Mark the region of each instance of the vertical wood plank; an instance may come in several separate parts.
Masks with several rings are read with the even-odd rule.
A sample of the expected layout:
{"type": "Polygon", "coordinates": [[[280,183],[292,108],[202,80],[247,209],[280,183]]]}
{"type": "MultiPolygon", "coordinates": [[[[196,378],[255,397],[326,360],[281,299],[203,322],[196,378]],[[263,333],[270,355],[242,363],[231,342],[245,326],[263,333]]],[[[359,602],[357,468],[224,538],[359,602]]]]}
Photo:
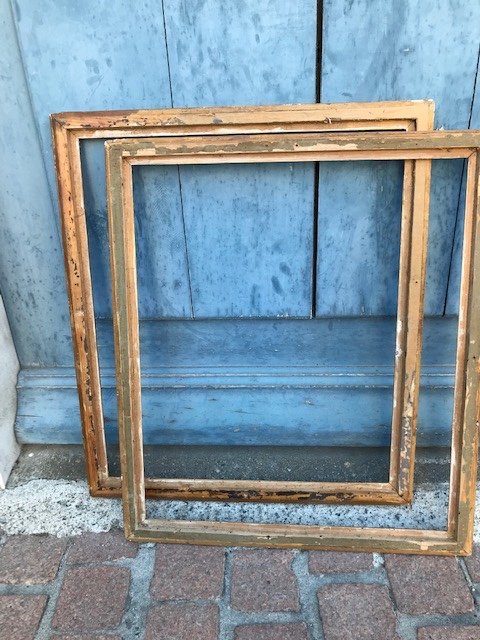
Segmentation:
{"type": "MultiPolygon", "coordinates": [[[[132,3],[127,0],[120,0],[111,5],[90,0],[79,3],[59,3],[54,0],[16,0],[15,7],[16,19],[34,111],[50,181],[54,191],[53,165],[48,117],[50,113],[66,110],[93,110],[171,106],[170,88],[161,3],[156,0],[132,3]]],[[[179,198],[178,176],[172,171],[162,175],[162,194],[169,212],[168,223],[162,226],[162,242],[169,247],[168,255],[160,256],[159,251],[164,247],[149,242],[141,256],[140,275],[155,267],[150,275],[151,281],[161,277],[161,270],[170,258],[176,267],[166,282],[179,280],[181,284],[171,289],[169,309],[162,304],[155,307],[150,296],[141,311],[158,315],[174,313],[180,316],[190,312],[189,286],[182,227],[181,210],[172,211],[179,198]]],[[[110,278],[108,262],[107,229],[103,147],[101,143],[88,143],[82,151],[85,162],[83,181],[86,195],[87,223],[91,240],[92,275],[96,313],[101,316],[110,315],[110,278]]],[[[155,214],[144,209],[149,203],[139,195],[137,217],[142,223],[144,235],[153,237],[159,232],[155,214]]]]}
{"type": "MultiPolygon", "coordinates": [[[[463,128],[467,126],[476,68],[480,30],[480,4],[455,1],[432,0],[399,2],[392,0],[325,0],[321,94],[322,102],[433,98],[436,103],[436,127],[463,128]]],[[[355,196],[363,210],[360,226],[352,217],[348,191],[342,197],[342,187],[349,178],[355,180],[355,167],[347,175],[333,176],[321,166],[319,197],[317,310],[320,315],[340,314],[349,315],[382,315],[391,313],[395,300],[395,270],[398,266],[385,246],[384,230],[390,226],[392,230],[388,243],[395,247],[398,242],[398,220],[400,212],[395,199],[378,204],[370,195],[382,189],[392,189],[393,174],[383,173],[379,176],[374,164],[355,196]],[[355,273],[345,267],[342,257],[353,252],[354,260],[362,260],[364,268],[355,273]]],[[[427,273],[426,313],[443,314],[462,166],[461,160],[433,163],[429,254],[427,273]]]]}
{"type": "MultiPolygon", "coordinates": [[[[458,202],[457,218],[455,232],[455,240],[452,254],[445,311],[447,315],[458,314],[460,294],[460,282],[464,225],[464,213],[466,190],[466,169],[464,169],[460,196],[458,202]]],[[[477,66],[474,91],[472,98],[472,103],[468,127],[474,129],[480,128],[480,86],[479,82],[480,60],[480,42],[478,42],[479,56],[477,62],[477,66]]]]}
{"type": "MultiPolygon", "coordinates": [[[[452,432],[452,454],[450,478],[451,484],[449,506],[449,531],[456,532],[459,525],[457,518],[464,509],[465,487],[469,485],[467,492],[475,494],[476,472],[472,475],[462,459],[467,451],[476,468],[478,443],[478,324],[478,295],[474,297],[478,283],[478,266],[479,250],[477,232],[478,225],[479,181],[478,152],[467,160],[465,206],[463,211],[464,223],[464,248],[462,255],[460,296],[455,379],[455,387],[452,432]]],[[[473,530],[473,513],[468,516],[469,525],[473,530]]]]}
{"type": "Polygon", "coordinates": [[[172,317],[192,317],[191,308],[190,281],[183,223],[183,204],[177,167],[144,167],[134,167],[134,205],[139,309],[141,318],[172,317]]]}
{"type": "Polygon", "coordinates": [[[397,299],[403,171],[403,162],[373,162],[363,161],[352,163],[320,163],[317,283],[317,316],[380,315],[396,315],[397,299]]]}
{"type": "Polygon", "coordinates": [[[103,141],[87,141],[80,146],[85,209],[87,213],[86,220],[89,248],[90,268],[92,282],[93,296],[96,316],[105,317],[111,317],[111,289],[109,279],[109,265],[108,246],[105,240],[108,236],[106,212],[105,167],[105,158],[103,141]]]}
{"type": "Polygon", "coordinates": [[[182,187],[195,317],[222,317],[309,316],[311,295],[312,225],[313,197],[312,182],[313,168],[312,164],[294,163],[286,165],[187,166],[181,167],[182,187]]]}
{"type": "Polygon", "coordinates": [[[167,41],[172,81],[173,106],[239,105],[308,102],[315,102],[316,0],[304,0],[300,3],[288,3],[281,0],[258,0],[254,3],[234,0],[225,0],[220,3],[215,0],[164,0],[167,41]]]}
{"type": "Polygon", "coordinates": [[[14,24],[8,3],[2,2],[0,6],[0,36],[2,44],[0,48],[0,111],[2,115],[0,129],[0,285],[16,348],[22,366],[48,364],[71,365],[72,357],[61,245],[36,129],[17,43],[14,24]]]}
{"type": "MultiPolygon", "coordinates": [[[[137,232],[138,279],[141,318],[170,317],[191,317],[189,284],[182,217],[182,206],[178,181],[178,173],[175,167],[156,168],[138,167],[136,171],[135,184],[135,220],[137,232]]],[[[109,258],[108,254],[105,185],[105,165],[104,146],[102,140],[89,140],[82,144],[83,177],[95,310],[97,317],[111,317],[111,288],[109,280],[109,258]]]]}
{"type": "MultiPolygon", "coordinates": [[[[313,166],[293,167],[192,168],[180,168],[188,253],[191,275],[194,312],[196,317],[264,316],[308,316],[311,311],[311,284],[313,193],[313,166]]],[[[167,42],[172,83],[173,106],[241,105],[279,103],[315,102],[316,2],[286,3],[281,0],[260,0],[254,3],[208,0],[164,0],[167,42]]]]}

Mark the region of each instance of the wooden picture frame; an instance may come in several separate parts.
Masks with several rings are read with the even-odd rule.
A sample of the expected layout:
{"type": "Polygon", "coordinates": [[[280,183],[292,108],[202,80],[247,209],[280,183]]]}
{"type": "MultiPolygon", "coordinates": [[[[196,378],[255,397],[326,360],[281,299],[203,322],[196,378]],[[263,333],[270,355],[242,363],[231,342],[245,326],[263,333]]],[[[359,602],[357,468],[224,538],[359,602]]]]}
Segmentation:
{"type": "MultiPolygon", "coordinates": [[[[445,132],[401,134],[298,134],[223,137],[212,139],[150,139],[139,141],[120,140],[106,144],[110,244],[114,309],[114,325],[125,531],[128,538],[138,541],[254,546],[314,548],[345,550],[452,555],[471,553],[473,531],[477,461],[479,405],[480,309],[480,238],[478,233],[480,132],[445,132]],[[393,160],[416,161],[414,172],[426,170],[431,159],[467,158],[464,236],[453,415],[450,488],[447,531],[218,522],[170,521],[146,518],[145,483],[143,461],[139,334],[133,202],[132,164],[208,164],[254,162],[393,160]]],[[[423,296],[423,286],[419,281],[424,255],[409,260],[402,249],[403,270],[409,263],[408,295],[423,296]]],[[[425,210],[428,206],[428,190],[414,190],[410,228],[418,225],[418,220],[426,220],[425,210]]],[[[404,378],[407,397],[418,385],[419,368],[405,369],[397,359],[395,368],[404,378]]],[[[404,424],[416,412],[408,399],[404,404],[404,424]]],[[[419,318],[414,314],[408,318],[407,338],[414,325],[422,319],[423,309],[419,318]]],[[[409,219],[408,207],[403,208],[404,221],[409,219]]],[[[402,239],[406,225],[402,223],[402,239]]]]}
{"type": "MultiPolygon", "coordinates": [[[[253,134],[319,131],[366,131],[371,130],[424,131],[433,129],[434,103],[428,100],[400,102],[294,105],[224,108],[146,110],[136,111],[60,113],[51,115],[52,134],[55,154],[74,352],[88,483],[92,496],[121,496],[121,479],[109,474],[102,405],[102,397],[99,368],[82,177],[80,146],[82,140],[163,136],[212,136],[232,134],[253,134]]],[[[408,502],[411,497],[413,469],[407,452],[400,452],[400,427],[397,423],[393,430],[394,454],[391,458],[390,480],[394,477],[393,490],[390,481],[382,488],[377,485],[376,490],[362,500],[373,503],[408,502]]],[[[243,489],[227,492],[206,484],[202,490],[180,484],[161,487],[155,481],[146,479],[148,497],[195,499],[264,500],[265,494],[243,489]]],[[[413,165],[406,163],[405,179],[413,190],[413,165]]],[[[429,181],[429,169],[425,167],[421,175],[415,174],[415,180],[429,181]]],[[[337,501],[351,502],[350,494],[344,493],[337,501]]],[[[302,500],[306,497],[300,492],[287,499],[302,500]]],[[[271,494],[271,499],[285,499],[285,497],[271,494]]],[[[328,500],[336,501],[333,495],[328,500]]]]}

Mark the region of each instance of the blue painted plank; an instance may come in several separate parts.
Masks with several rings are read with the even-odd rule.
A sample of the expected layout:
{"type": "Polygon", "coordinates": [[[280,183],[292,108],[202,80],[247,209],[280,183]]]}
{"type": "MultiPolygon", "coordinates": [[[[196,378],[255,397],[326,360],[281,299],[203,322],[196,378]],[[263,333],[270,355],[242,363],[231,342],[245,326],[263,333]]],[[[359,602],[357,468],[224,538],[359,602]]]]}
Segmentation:
{"type": "Polygon", "coordinates": [[[403,170],[403,163],[395,162],[320,163],[321,188],[318,227],[317,304],[317,316],[380,315],[396,315],[399,263],[399,235],[400,231],[403,170]]]}
{"type": "MultiPolygon", "coordinates": [[[[143,395],[144,444],[185,445],[189,444],[331,446],[388,446],[390,437],[391,395],[390,389],[385,387],[385,379],[380,377],[368,387],[359,384],[345,387],[311,386],[292,386],[292,378],[283,379],[289,386],[279,383],[268,389],[268,395],[258,385],[233,387],[219,386],[167,388],[160,381],[157,386],[144,388],[143,395]]],[[[25,369],[19,391],[19,403],[16,432],[21,443],[81,443],[76,390],[72,387],[68,388],[69,380],[58,380],[59,386],[39,387],[30,384],[29,371],[25,369]]],[[[452,404],[451,387],[430,385],[427,379],[419,422],[419,446],[447,446],[450,441],[452,404]]],[[[106,432],[109,443],[117,442],[118,434],[115,413],[116,401],[114,388],[104,387],[106,432]]],[[[453,369],[449,377],[453,380],[453,369]]]]}
{"type": "MultiPolygon", "coordinates": [[[[312,214],[313,172],[311,167],[252,167],[181,169],[182,192],[195,317],[272,316],[309,316],[311,309],[312,214]]],[[[315,101],[316,2],[288,3],[278,0],[260,0],[254,3],[208,0],[164,0],[173,106],[241,105],[315,101]]]]}
{"type": "Polygon", "coordinates": [[[70,334],[60,239],[28,93],[16,40],[15,29],[8,3],[2,2],[0,6],[0,112],[2,116],[0,125],[0,286],[20,362],[24,366],[40,365],[46,363],[72,365],[70,334]]]}
{"type": "Polygon", "coordinates": [[[33,105],[43,141],[46,158],[51,159],[48,115],[53,112],[67,110],[89,110],[167,107],[171,105],[162,12],[157,0],[145,0],[140,3],[118,0],[112,5],[89,0],[75,3],[52,0],[15,0],[14,4],[18,31],[27,78],[31,89],[33,105]]]}
{"type": "Polygon", "coordinates": [[[188,267],[183,212],[183,203],[179,185],[178,167],[166,167],[145,166],[134,168],[134,198],[138,293],[139,299],[139,313],[142,318],[175,317],[192,317],[192,304],[190,292],[190,276],[188,267]]]}
{"type": "MultiPolygon", "coordinates": [[[[19,0],[15,3],[18,32],[37,125],[41,136],[43,151],[51,185],[55,184],[48,117],[50,113],[66,110],[90,110],[171,107],[171,100],[161,3],[156,0],[133,3],[128,0],[120,0],[111,5],[85,0],[80,3],[58,2],[54,0],[19,0]]],[[[189,285],[181,218],[178,214],[179,190],[177,171],[165,171],[162,176],[162,190],[153,201],[144,198],[141,192],[137,200],[142,239],[157,237],[161,226],[161,241],[145,243],[140,254],[139,267],[140,285],[142,296],[141,311],[147,315],[190,315],[189,285]],[[168,298],[157,299],[157,293],[166,286],[171,287],[168,298]],[[162,216],[158,218],[158,206],[163,208],[162,216]],[[148,291],[147,283],[153,287],[148,291]]],[[[110,279],[108,253],[103,149],[100,141],[82,144],[87,221],[90,235],[90,252],[93,268],[94,297],[97,315],[104,316],[111,314],[110,279]]],[[[145,177],[142,184],[155,184],[151,177],[145,177]]]]}
{"type": "Polygon", "coordinates": [[[177,107],[223,105],[239,105],[310,102],[315,101],[316,0],[304,0],[300,3],[277,0],[258,0],[251,2],[232,0],[164,0],[165,20],[172,84],[173,105],[177,107]]]}
{"type": "MultiPolygon", "coordinates": [[[[301,320],[271,319],[255,320],[201,320],[189,321],[177,320],[143,321],[140,326],[142,368],[167,367],[180,374],[183,368],[203,369],[231,368],[240,370],[244,367],[273,368],[294,371],[296,367],[310,368],[319,367],[328,368],[393,367],[395,344],[395,318],[339,318],[335,319],[301,320]]],[[[448,318],[426,318],[422,363],[426,366],[453,366],[455,359],[456,320],[448,318]]],[[[113,340],[111,322],[107,320],[100,320],[97,327],[101,365],[106,369],[113,368],[113,340]]]]}
{"type": "Polygon", "coordinates": [[[84,194],[91,274],[95,314],[101,317],[112,317],[112,312],[109,254],[107,241],[108,233],[106,202],[106,179],[104,143],[100,140],[81,142],[80,149],[82,168],[82,178],[84,194]]]}
{"type": "MultiPolygon", "coordinates": [[[[142,323],[142,362],[146,373],[144,403],[146,442],[265,444],[386,444],[391,403],[391,362],[394,322],[345,319],[346,324],[293,321],[148,321],[142,323]]],[[[309,315],[312,168],[285,166],[248,169],[182,169],[185,221],[176,170],[140,169],[135,184],[140,259],[139,280],[142,317],[190,316],[190,300],[184,224],[187,232],[197,315],[309,315]],[[215,260],[222,268],[210,271],[215,260]]],[[[45,0],[22,0],[15,11],[35,118],[53,185],[47,113],[55,110],[161,106],[171,104],[161,8],[152,0],[135,5],[122,0],[107,9],[92,0],[76,5],[45,0]]],[[[261,0],[254,7],[238,2],[172,2],[165,2],[175,105],[301,101],[314,101],[315,2],[300,4],[261,0]]],[[[355,79],[357,99],[434,97],[445,105],[440,124],[462,125],[466,111],[468,78],[473,81],[471,55],[477,8],[450,4],[457,13],[454,21],[443,4],[442,42],[436,40],[440,22],[432,10],[440,3],[429,0],[421,6],[429,17],[415,28],[418,9],[410,2],[400,9],[400,27],[395,3],[366,3],[361,0],[335,17],[350,24],[350,41],[333,42],[343,55],[326,66],[324,100],[330,72],[332,94],[355,79]],[[362,19],[370,29],[370,42],[361,41],[355,21],[362,19]],[[454,35],[447,65],[439,46],[454,35]],[[420,80],[416,80],[409,61],[420,63],[420,80]],[[406,42],[407,34],[419,49],[414,53],[406,42]],[[460,55],[458,39],[466,38],[460,55]],[[436,70],[426,66],[434,58],[436,70]]],[[[38,148],[30,145],[36,136],[17,55],[13,77],[4,77],[10,129],[17,127],[15,117],[27,122],[27,137],[12,131],[19,149],[28,148],[29,165],[5,158],[8,180],[0,191],[0,203],[9,216],[4,229],[8,262],[0,256],[2,287],[19,277],[19,288],[10,297],[25,364],[71,364],[59,240],[38,148]],[[30,296],[37,307],[35,315],[28,306],[30,296]],[[29,183],[18,180],[27,169],[29,183]]],[[[338,278],[337,254],[344,260],[346,239],[358,248],[358,271],[345,270],[345,287],[324,303],[328,314],[390,313],[398,235],[398,166],[360,172],[357,187],[348,193],[323,171],[320,195],[319,241],[332,242],[320,248],[321,296],[338,278]],[[359,210],[341,208],[345,194],[368,207],[358,230],[359,210]],[[375,259],[365,268],[363,258],[373,246],[375,259]]],[[[28,370],[22,373],[17,431],[23,442],[64,442],[80,440],[77,397],[71,367],[56,367],[53,372],[28,370]]],[[[454,334],[450,320],[427,330],[419,439],[422,444],[447,442],[450,427],[454,334]]],[[[94,142],[83,149],[87,166],[85,177],[97,313],[110,314],[102,153],[94,142]]],[[[98,322],[108,437],[116,436],[116,406],[112,370],[111,322],[98,322]]],[[[448,214],[459,192],[449,187],[445,176],[452,174],[449,164],[435,174],[441,182],[432,212],[448,232],[452,224],[448,214]]],[[[435,255],[450,253],[452,235],[443,231],[433,233],[433,299],[442,280],[435,255]]],[[[15,56],[15,41],[10,41],[6,55],[15,56]]],[[[326,19],[326,39],[334,25],[326,19]]],[[[338,5],[327,1],[327,14],[338,5]]]]}
{"type": "Polygon", "coordinates": [[[309,316],[311,309],[312,222],[313,200],[313,165],[300,163],[278,164],[182,167],[181,171],[182,191],[194,310],[194,317],[309,316]]]}
{"type": "MultiPolygon", "coordinates": [[[[455,239],[451,262],[446,309],[447,314],[458,314],[461,270],[461,257],[463,246],[464,216],[466,179],[466,166],[462,176],[461,192],[458,204],[457,221],[455,231],[455,239]]],[[[480,85],[479,81],[480,61],[480,42],[479,45],[479,57],[477,65],[477,75],[475,87],[475,91],[472,103],[471,114],[469,124],[470,129],[480,129],[480,85]]]]}
{"type": "MultiPolygon", "coordinates": [[[[191,317],[191,306],[181,201],[178,180],[178,171],[176,167],[136,167],[134,171],[134,196],[139,304],[139,311],[142,318],[162,317],[191,317]]],[[[103,141],[90,140],[82,143],[83,174],[95,312],[97,317],[111,317],[111,293],[105,185],[105,163],[103,141]]]]}
{"type": "MultiPolygon", "coordinates": [[[[476,69],[480,31],[480,4],[439,0],[406,0],[402,3],[395,0],[325,0],[322,75],[322,102],[434,98],[436,105],[436,126],[448,128],[465,128],[468,122],[476,69]]],[[[369,198],[369,191],[378,191],[383,182],[372,169],[370,180],[357,194],[358,201],[366,204],[357,235],[347,232],[355,244],[349,246],[352,262],[360,261],[365,264],[364,255],[372,256],[370,274],[364,282],[365,268],[355,274],[344,268],[342,234],[350,221],[346,194],[342,197],[340,180],[347,177],[333,176],[320,170],[319,201],[318,272],[328,274],[318,283],[317,310],[322,315],[339,312],[349,315],[390,313],[395,304],[393,291],[388,284],[394,280],[396,265],[388,261],[390,255],[384,248],[385,216],[395,230],[399,210],[391,206],[380,210],[369,198]],[[335,242],[331,242],[332,233],[326,239],[321,230],[336,226],[338,230],[335,242]],[[341,301],[334,300],[330,291],[340,291],[341,301]],[[358,290],[365,291],[365,296],[358,296],[358,290]]],[[[430,238],[427,279],[426,312],[432,314],[443,314],[458,198],[458,185],[462,169],[462,162],[449,161],[435,166],[432,184],[430,238]]],[[[394,245],[399,241],[397,232],[392,234],[390,241],[394,245]]]]}

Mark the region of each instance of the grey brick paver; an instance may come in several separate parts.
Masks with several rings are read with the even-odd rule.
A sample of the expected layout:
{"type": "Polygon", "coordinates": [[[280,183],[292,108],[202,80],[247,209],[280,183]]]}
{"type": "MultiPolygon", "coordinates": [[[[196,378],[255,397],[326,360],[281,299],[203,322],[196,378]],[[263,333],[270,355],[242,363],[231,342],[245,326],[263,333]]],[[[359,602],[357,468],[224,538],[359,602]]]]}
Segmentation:
{"type": "Polygon", "coordinates": [[[357,553],[341,552],[314,551],[309,553],[309,571],[314,574],[349,573],[371,570],[373,567],[373,555],[367,553],[355,554],[357,553]]]}
{"type": "Polygon", "coordinates": [[[225,557],[225,550],[220,547],[176,545],[159,544],[156,548],[155,570],[150,589],[152,598],[159,600],[213,598],[221,596],[223,590],[225,557]]]}
{"type": "Polygon", "coordinates": [[[0,595],[0,640],[34,640],[36,632],[47,602],[47,597],[43,595],[20,596],[16,595],[0,595]]]}
{"type": "Polygon", "coordinates": [[[73,567],[66,572],[64,580],[57,602],[52,626],[55,630],[70,631],[89,631],[93,629],[115,629],[121,622],[126,604],[130,579],[130,571],[122,567],[103,566],[93,567],[73,567]]]}
{"type": "Polygon", "coordinates": [[[398,640],[396,633],[396,620],[392,603],[389,596],[388,590],[384,585],[370,584],[332,584],[322,587],[318,592],[318,599],[321,617],[326,640],[398,640]]]}
{"type": "Polygon", "coordinates": [[[305,623],[272,624],[250,624],[238,626],[235,629],[234,640],[309,640],[308,628],[305,623]]]}
{"type": "Polygon", "coordinates": [[[83,635],[57,635],[51,636],[50,640],[122,640],[121,636],[115,635],[87,635],[89,636],[83,635]]]}
{"type": "Polygon", "coordinates": [[[67,556],[67,562],[71,564],[80,563],[97,563],[135,557],[138,550],[138,545],[126,540],[122,531],[113,531],[106,533],[85,533],[75,538],[67,556]]]}
{"type": "Polygon", "coordinates": [[[151,607],[148,617],[146,631],[145,640],[218,640],[219,622],[218,607],[214,604],[166,603],[151,607]]]}
{"type": "Polygon", "coordinates": [[[476,583],[480,583],[480,545],[474,545],[473,552],[471,556],[465,558],[465,562],[467,567],[468,572],[472,581],[476,583]]]}

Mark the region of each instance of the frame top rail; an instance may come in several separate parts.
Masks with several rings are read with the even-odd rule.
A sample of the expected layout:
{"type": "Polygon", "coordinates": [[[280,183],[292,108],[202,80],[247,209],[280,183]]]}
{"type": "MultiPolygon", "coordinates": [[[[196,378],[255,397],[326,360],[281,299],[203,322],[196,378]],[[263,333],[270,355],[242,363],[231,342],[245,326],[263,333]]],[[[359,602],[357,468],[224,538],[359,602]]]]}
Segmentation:
{"type": "MultiPolygon", "coordinates": [[[[357,155],[362,152],[374,152],[379,160],[384,158],[376,152],[391,152],[396,157],[421,159],[424,151],[427,158],[444,157],[468,157],[480,147],[480,131],[476,130],[448,131],[399,133],[395,132],[354,132],[347,135],[340,133],[329,134],[321,133],[285,133],[280,137],[274,134],[270,134],[215,136],[215,138],[176,137],[147,138],[126,140],[114,140],[105,143],[109,153],[118,153],[125,157],[201,154],[212,155],[225,154],[229,156],[236,154],[244,155],[290,153],[320,153],[325,152],[331,155],[344,153],[346,157],[357,155]]],[[[230,158],[225,157],[224,161],[229,162],[230,158]]]]}

